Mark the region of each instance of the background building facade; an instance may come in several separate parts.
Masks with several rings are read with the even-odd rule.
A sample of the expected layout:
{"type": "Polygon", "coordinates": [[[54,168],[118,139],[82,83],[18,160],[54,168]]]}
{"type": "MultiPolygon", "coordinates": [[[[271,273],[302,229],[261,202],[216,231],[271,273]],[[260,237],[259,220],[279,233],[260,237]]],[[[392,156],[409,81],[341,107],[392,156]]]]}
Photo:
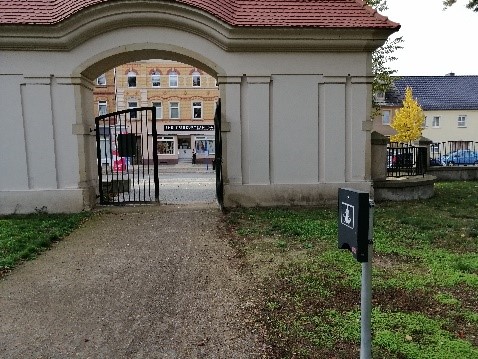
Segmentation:
{"type": "Polygon", "coordinates": [[[386,136],[395,135],[395,130],[391,127],[396,112],[402,105],[406,88],[411,87],[413,96],[424,112],[426,117],[423,126],[422,136],[427,138],[435,144],[434,149],[446,146],[449,151],[461,149],[473,149],[478,148],[478,76],[458,76],[451,73],[444,76],[404,76],[397,78],[392,89],[381,98],[376,99],[381,109],[381,115],[374,119],[373,129],[386,136]]]}
{"type": "MultiPolygon", "coordinates": [[[[191,161],[195,151],[197,163],[211,162],[215,155],[214,124],[214,117],[219,95],[216,79],[196,67],[169,60],[148,60],[128,63],[117,67],[98,77],[94,93],[94,107],[95,115],[102,115],[112,112],[141,107],[156,107],[156,113],[158,140],[157,144],[159,164],[173,164],[184,161],[191,161]]],[[[151,146],[145,145],[144,141],[151,141],[151,118],[148,118],[147,130],[134,120],[140,121],[139,117],[125,124],[128,132],[134,134],[143,144],[142,148],[146,148],[152,151],[151,146]]],[[[102,147],[102,153],[107,153],[108,144],[102,147]]],[[[150,153],[142,157],[152,158],[150,153]]],[[[107,163],[109,156],[104,156],[107,163]]]]}

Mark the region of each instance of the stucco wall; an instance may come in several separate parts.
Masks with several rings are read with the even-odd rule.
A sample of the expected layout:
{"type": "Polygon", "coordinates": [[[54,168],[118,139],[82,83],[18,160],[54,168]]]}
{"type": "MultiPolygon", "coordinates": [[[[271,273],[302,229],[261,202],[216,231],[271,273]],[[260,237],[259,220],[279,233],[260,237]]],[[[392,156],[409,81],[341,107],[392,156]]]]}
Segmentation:
{"type": "Polygon", "coordinates": [[[456,141],[469,141],[478,142],[478,110],[442,110],[438,111],[426,111],[425,114],[427,116],[426,127],[423,131],[423,136],[428,138],[437,143],[439,142],[456,141]],[[466,127],[458,127],[458,116],[466,116],[466,127]],[[440,126],[436,128],[432,126],[432,120],[434,116],[440,117],[440,126]]]}
{"type": "Polygon", "coordinates": [[[95,138],[91,130],[94,126],[92,81],[108,69],[128,61],[157,58],[187,62],[217,76],[222,103],[225,195],[225,206],[244,205],[264,205],[313,204],[335,198],[339,187],[353,187],[363,190],[370,190],[370,97],[370,51],[329,51],[265,51],[229,50],[207,37],[180,29],[144,26],[118,29],[85,39],[81,44],[69,50],[33,51],[16,51],[0,50],[0,103],[2,110],[0,144],[3,154],[0,158],[0,213],[29,212],[44,206],[50,211],[77,211],[94,206],[97,186],[95,138]]]}

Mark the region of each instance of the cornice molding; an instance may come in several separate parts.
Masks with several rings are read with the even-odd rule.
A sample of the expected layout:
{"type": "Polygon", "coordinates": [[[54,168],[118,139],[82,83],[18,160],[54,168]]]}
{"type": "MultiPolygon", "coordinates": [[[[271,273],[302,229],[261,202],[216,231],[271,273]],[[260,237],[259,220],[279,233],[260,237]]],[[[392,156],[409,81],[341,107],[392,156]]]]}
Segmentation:
{"type": "Polygon", "coordinates": [[[202,10],[179,3],[166,1],[130,1],[122,0],[113,2],[104,2],[88,8],[55,25],[0,25],[0,50],[46,51],[69,51],[98,35],[124,28],[145,27],[172,28],[205,38],[227,52],[279,52],[288,51],[301,52],[336,51],[359,52],[370,52],[381,46],[395,30],[389,29],[355,29],[250,27],[233,27],[202,10]]]}

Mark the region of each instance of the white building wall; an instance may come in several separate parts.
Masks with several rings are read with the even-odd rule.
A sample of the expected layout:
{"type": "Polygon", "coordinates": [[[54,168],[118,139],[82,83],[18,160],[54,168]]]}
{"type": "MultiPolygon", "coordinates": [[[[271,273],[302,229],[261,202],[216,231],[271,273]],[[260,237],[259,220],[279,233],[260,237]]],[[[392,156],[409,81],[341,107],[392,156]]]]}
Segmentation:
{"type": "Polygon", "coordinates": [[[33,78],[27,78],[25,83],[22,87],[22,108],[25,130],[26,157],[28,172],[28,184],[29,189],[39,189],[58,188],[55,161],[55,151],[52,109],[51,87],[50,78],[31,77],[33,78]]]}
{"type": "Polygon", "coordinates": [[[427,118],[426,123],[426,127],[423,131],[422,135],[436,143],[440,142],[457,141],[469,141],[478,142],[478,110],[440,110],[438,111],[426,111],[425,114],[427,118]],[[466,116],[466,127],[458,127],[458,116],[466,116]],[[432,127],[432,119],[436,116],[440,117],[440,126],[437,128],[432,127]]]}
{"type": "Polygon", "coordinates": [[[284,74],[286,75],[274,75],[272,90],[273,96],[271,100],[272,106],[272,137],[271,141],[272,165],[272,182],[276,184],[295,184],[300,183],[309,184],[318,182],[318,88],[319,76],[284,74]]]}
{"type": "Polygon", "coordinates": [[[22,98],[21,85],[24,81],[23,76],[14,74],[4,74],[0,76],[0,93],[1,123],[2,129],[0,132],[0,167],[2,170],[0,173],[0,190],[7,191],[18,189],[26,190],[29,188],[28,181],[28,171],[26,157],[25,131],[22,108],[22,98]]]}
{"type": "Polygon", "coordinates": [[[244,184],[262,184],[267,185],[271,183],[270,174],[270,134],[271,130],[270,115],[270,98],[271,76],[248,76],[242,83],[242,88],[243,96],[241,97],[242,117],[243,155],[242,154],[243,180],[244,184]]]}
{"type": "Polygon", "coordinates": [[[345,131],[345,106],[346,100],[345,96],[346,82],[346,77],[326,77],[319,87],[320,91],[320,120],[319,124],[320,140],[319,146],[320,160],[320,172],[319,181],[322,183],[335,182],[345,183],[345,145],[346,134],[345,131]]]}
{"type": "Polygon", "coordinates": [[[255,205],[317,204],[325,200],[334,200],[339,187],[347,186],[369,191],[369,129],[368,124],[370,100],[370,52],[297,51],[267,52],[229,51],[203,36],[171,28],[145,27],[129,27],[88,38],[70,51],[18,51],[0,50],[0,104],[2,108],[2,127],[0,145],[2,149],[0,183],[0,213],[28,212],[44,206],[51,212],[77,211],[94,205],[97,186],[97,168],[92,105],[92,81],[100,74],[120,63],[149,58],[165,58],[191,63],[218,77],[222,106],[225,196],[225,206],[255,205]]]}

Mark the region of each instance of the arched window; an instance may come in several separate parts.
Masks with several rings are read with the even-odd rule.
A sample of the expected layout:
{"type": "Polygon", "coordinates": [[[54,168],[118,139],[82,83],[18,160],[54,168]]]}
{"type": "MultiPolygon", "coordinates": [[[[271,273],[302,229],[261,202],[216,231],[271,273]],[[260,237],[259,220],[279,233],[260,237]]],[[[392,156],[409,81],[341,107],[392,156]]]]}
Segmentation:
{"type": "Polygon", "coordinates": [[[127,76],[128,80],[128,87],[135,87],[137,86],[136,81],[136,73],[132,71],[130,71],[127,76]]]}
{"type": "Polygon", "coordinates": [[[192,74],[192,86],[195,87],[200,87],[201,85],[201,75],[198,71],[194,71],[192,74]]]}
{"type": "Polygon", "coordinates": [[[152,87],[160,87],[160,73],[156,71],[155,71],[151,73],[151,79],[152,87]]]}
{"type": "Polygon", "coordinates": [[[178,73],[174,70],[169,73],[169,87],[178,87],[178,73]]]}

